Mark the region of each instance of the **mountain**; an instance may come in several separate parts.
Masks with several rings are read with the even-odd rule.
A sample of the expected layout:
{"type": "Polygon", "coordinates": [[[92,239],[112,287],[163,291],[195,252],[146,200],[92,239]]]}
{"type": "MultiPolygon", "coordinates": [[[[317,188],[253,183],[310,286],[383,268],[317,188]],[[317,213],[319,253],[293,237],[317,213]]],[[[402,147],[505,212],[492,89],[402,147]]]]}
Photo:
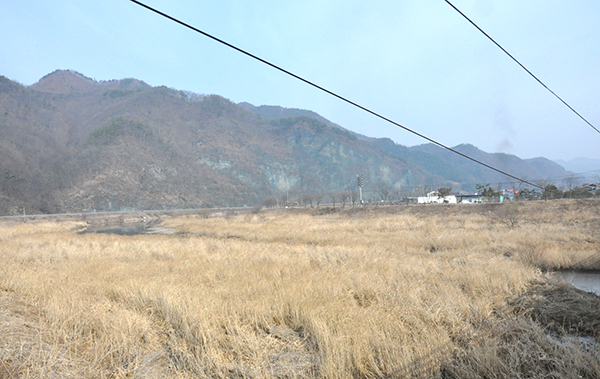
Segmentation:
{"type": "MultiPolygon", "coordinates": [[[[445,149],[433,144],[426,144],[407,148],[412,153],[424,153],[437,158],[435,162],[430,161],[422,162],[421,166],[428,170],[443,169],[448,170],[446,178],[452,181],[473,186],[477,183],[509,183],[515,180],[462,157],[445,149]],[[437,162],[443,162],[442,166],[437,162]]],[[[498,169],[509,173],[515,176],[531,181],[553,177],[563,177],[569,174],[564,168],[548,159],[542,157],[529,159],[522,159],[514,155],[502,153],[487,153],[470,144],[462,144],[452,148],[459,152],[498,169]]]]}
{"type": "Polygon", "coordinates": [[[246,102],[237,104],[246,110],[251,112],[267,120],[275,120],[284,118],[305,117],[314,119],[320,121],[329,126],[343,130],[352,134],[361,140],[372,140],[372,138],[348,130],[332,122],[312,111],[294,108],[286,108],[279,106],[266,105],[256,106],[246,102]]]}
{"type": "MultiPolygon", "coordinates": [[[[96,81],[74,71],[57,70],[30,86],[24,86],[0,75],[0,215],[13,214],[21,211],[46,213],[103,210],[151,209],[254,205],[269,195],[312,193],[326,193],[355,187],[357,173],[363,173],[366,196],[376,197],[376,187],[384,185],[398,189],[433,183],[461,190],[468,183],[506,181],[469,162],[428,145],[410,148],[399,145],[388,139],[372,139],[349,131],[310,111],[269,106],[256,107],[248,103],[236,104],[217,95],[201,95],[160,86],[154,87],[135,79],[96,81]]],[[[485,153],[465,144],[465,149],[485,159],[490,159],[512,172],[522,173],[532,179],[554,175],[562,168],[542,158],[524,161],[514,156],[485,153]]]]}
{"type": "Polygon", "coordinates": [[[252,205],[269,195],[285,192],[342,190],[355,181],[357,173],[391,183],[414,183],[428,179],[430,174],[360,140],[352,133],[314,118],[303,116],[267,120],[219,96],[203,96],[163,87],[152,87],[134,79],[98,82],[72,71],[56,71],[27,88],[4,77],[0,80],[0,214],[10,214],[22,207],[38,212],[117,210],[140,208],[230,206],[252,205]]]}
{"type": "Polygon", "coordinates": [[[568,161],[562,160],[555,160],[555,162],[559,164],[566,169],[575,173],[579,173],[600,174],[600,160],[581,157],[577,157],[568,161]]]}

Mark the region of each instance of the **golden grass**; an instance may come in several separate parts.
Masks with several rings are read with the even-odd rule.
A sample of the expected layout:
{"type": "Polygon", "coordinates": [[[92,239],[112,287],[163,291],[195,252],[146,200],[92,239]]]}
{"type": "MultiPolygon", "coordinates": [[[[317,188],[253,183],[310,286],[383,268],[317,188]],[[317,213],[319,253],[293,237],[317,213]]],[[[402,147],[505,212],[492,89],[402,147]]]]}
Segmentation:
{"type": "Polygon", "coordinates": [[[276,212],[214,218],[189,217],[165,220],[163,226],[177,229],[176,235],[127,237],[101,234],[76,234],[82,223],[44,223],[0,226],[0,378],[67,377],[88,378],[165,377],[245,378],[532,377],[553,374],[557,377],[593,377],[600,369],[598,352],[579,343],[549,340],[543,327],[522,309],[513,312],[513,304],[531,304],[520,300],[532,284],[544,279],[538,267],[567,267],[600,251],[597,202],[541,202],[507,207],[413,207],[335,212],[323,215],[300,212],[276,212]]]}

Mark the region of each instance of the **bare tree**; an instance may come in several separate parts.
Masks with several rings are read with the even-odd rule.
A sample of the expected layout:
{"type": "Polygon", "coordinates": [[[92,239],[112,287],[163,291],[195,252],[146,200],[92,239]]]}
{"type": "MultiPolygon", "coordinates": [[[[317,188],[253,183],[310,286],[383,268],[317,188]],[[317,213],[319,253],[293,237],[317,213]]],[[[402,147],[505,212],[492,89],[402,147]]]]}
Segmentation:
{"type": "Polygon", "coordinates": [[[391,189],[389,197],[389,203],[392,205],[399,202],[400,198],[398,189],[391,189]]]}
{"type": "Polygon", "coordinates": [[[285,207],[289,206],[289,197],[288,192],[284,193],[280,193],[277,198],[278,200],[278,206],[281,207],[285,207]]]}
{"type": "Polygon", "coordinates": [[[375,184],[375,190],[381,201],[384,205],[386,203],[391,191],[389,186],[386,182],[381,181],[375,184]]]}
{"type": "Polygon", "coordinates": [[[311,208],[314,208],[313,203],[314,199],[314,195],[311,193],[303,193],[300,197],[302,204],[305,208],[308,204],[311,208]]]}
{"type": "Polygon", "coordinates": [[[315,202],[317,207],[321,206],[320,205],[320,204],[325,197],[325,194],[321,193],[317,193],[313,195],[313,198],[315,202]]]}
{"type": "Polygon", "coordinates": [[[346,191],[342,191],[338,193],[340,204],[341,202],[341,207],[344,208],[349,198],[348,192],[346,191]]]}
{"type": "Polygon", "coordinates": [[[277,204],[277,197],[275,196],[268,196],[264,198],[261,204],[264,207],[268,208],[275,207],[277,204]]]}
{"type": "Polygon", "coordinates": [[[296,188],[291,190],[287,191],[286,196],[286,201],[288,206],[298,205],[302,205],[303,201],[302,200],[302,192],[298,189],[296,188]]]}
{"type": "Polygon", "coordinates": [[[407,204],[405,205],[409,205],[410,193],[411,195],[411,193],[409,189],[403,189],[399,191],[398,197],[400,201],[403,201],[407,204]]]}
{"type": "Polygon", "coordinates": [[[423,196],[428,195],[426,194],[430,192],[430,188],[427,186],[415,186],[417,187],[413,187],[411,191],[411,195],[415,197],[419,196],[423,196]]]}
{"type": "Polygon", "coordinates": [[[340,197],[340,193],[336,191],[333,191],[328,194],[328,195],[331,202],[333,206],[334,207],[335,207],[337,202],[338,202],[340,197]]]}
{"type": "Polygon", "coordinates": [[[562,179],[563,184],[563,188],[568,191],[571,191],[576,184],[576,183],[578,179],[576,176],[572,175],[562,179]]]}
{"type": "Polygon", "coordinates": [[[600,192],[598,186],[600,183],[600,173],[595,173],[594,175],[593,173],[594,184],[596,184],[596,190],[594,191],[596,195],[600,195],[600,192]]]}
{"type": "Polygon", "coordinates": [[[502,194],[503,190],[503,188],[502,183],[498,182],[497,185],[497,190],[496,190],[498,194],[502,194]]]}
{"type": "Polygon", "coordinates": [[[567,192],[569,193],[569,198],[573,197],[572,196],[572,191],[575,186],[578,179],[576,176],[572,175],[567,177],[562,180],[563,184],[563,189],[567,192]]]}
{"type": "Polygon", "coordinates": [[[538,181],[537,179],[534,183],[540,187],[538,188],[542,188],[542,189],[549,185],[554,184],[554,183],[548,180],[540,179],[538,181]]]}
{"type": "Polygon", "coordinates": [[[353,208],[355,206],[359,199],[359,195],[357,190],[352,187],[350,187],[347,191],[348,197],[350,200],[353,208]]]}

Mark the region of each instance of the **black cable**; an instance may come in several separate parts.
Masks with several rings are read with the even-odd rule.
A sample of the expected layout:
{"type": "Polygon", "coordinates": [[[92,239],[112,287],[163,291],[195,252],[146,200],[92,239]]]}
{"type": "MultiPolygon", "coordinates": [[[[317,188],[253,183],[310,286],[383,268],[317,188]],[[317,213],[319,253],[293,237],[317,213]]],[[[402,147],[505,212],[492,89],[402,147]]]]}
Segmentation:
{"type": "Polygon", "coordinates": [[[400,124],[342,96],[335,93],[295,74],[259,57],[233,45],[196,28],[162,12],[136,0],[130,0],[133,2],[172,21],[190,29],[250,57],[316,88],[324,92],[356,107],[394,125],[420,137],[432,143],[470,160],[487,168],[514,179],[528,184],[535,187],[542,188],[538,185],[512,175],[464,154],[400,124]]]}
{"type": "Polygon", "coordinates": [[[589,171],[580,173],[575,173],[567,175],[560,176],[547,178],[543,180],[552,182],[553,181],[571,178],[581,179],[585,179],[585,175],[595,173],[597,172],[600,173],[600,170],[591,170],[593,171],[589,171]]]}
{"type": "MultiPolygon", "coordinates": [[[[596,173],[596,172],[600,173],[600,170],[589,171],[580,173],[576,173],[569,175],[537,179],[534,180],[541,182],[553,183],[558,180],[573,178],[577,180],[585,179],[586,174],[596,173]]],[[[403,189],[412,189],[422,187],[428,187],[432,189],[450,185],[447,183],[442,184],[438,183],[439,184],[425,184],[410,186],[402,186],[403,189]]],[[[478,181],[477,183],[460,183],[462,187],[472,187],[483,183],[478,181]]],[[[499,182],[493,181],[487,184],[512,184],[515,182],[499,182]]],[[[375,190],[366,189],[362,191],[364,192],[374,191],[375,190]]]]}
{"type": "Polygon", "coordinates": [[[483,30],[468,17],[456,7],[448,0],[444,0],[448,4],[462,16],[492,42],[515,62],[523,69],[540,84],[573,112],[586,123],[597,132],[600,133],[600,131],[585,118],[572,107],[564,100],[553,91],[521,63],[505,49],[483,30]]]}

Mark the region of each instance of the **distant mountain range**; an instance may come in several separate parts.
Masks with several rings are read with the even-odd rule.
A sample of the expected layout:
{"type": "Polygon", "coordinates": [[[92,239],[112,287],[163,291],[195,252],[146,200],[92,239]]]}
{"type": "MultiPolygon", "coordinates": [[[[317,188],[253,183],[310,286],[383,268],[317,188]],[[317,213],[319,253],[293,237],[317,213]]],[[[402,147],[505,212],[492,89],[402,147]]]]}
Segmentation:
{"type": "Polygon", "coordinates": [[[567,170],[579,174],[581,174],[582,180],[588,179],[598,181],[594,176],[596,175],[600,175],[600,160],[581,157],[577,157],[568,161],[562,160],[555,160],[555,162],[562,166],[567,170]]]}
{"type": "MultiPolygon", "coordinates": [[[[58,212],[254,205],[269,195],[332,192],[355,188],[357,173],[364,177],[366,195],[375,197],[377,188],[384,186],[397,191],[406,191],[418,186],[449,186],[456,190],[472,191],[475,185],[510,181],[505,177],[431,144],[409,147],[399,145],[388,139],[375,139],[351,132],[311,111],[270,106],[254,106],[247,103],[235,104],[217,95],[201,95],[160,86],[156,88],[134,78],[99,82],[73,71],[57,70],[30,86],[24,86],[0,75],[0,215],[15,213],[24,207],[30,212],[58,212]]],[[[528,180],[569,175],[562,166],[545,158],[521,159],[513,155],[486,153],[471,145],[459,145],[455,149],[528,180]]]]}

